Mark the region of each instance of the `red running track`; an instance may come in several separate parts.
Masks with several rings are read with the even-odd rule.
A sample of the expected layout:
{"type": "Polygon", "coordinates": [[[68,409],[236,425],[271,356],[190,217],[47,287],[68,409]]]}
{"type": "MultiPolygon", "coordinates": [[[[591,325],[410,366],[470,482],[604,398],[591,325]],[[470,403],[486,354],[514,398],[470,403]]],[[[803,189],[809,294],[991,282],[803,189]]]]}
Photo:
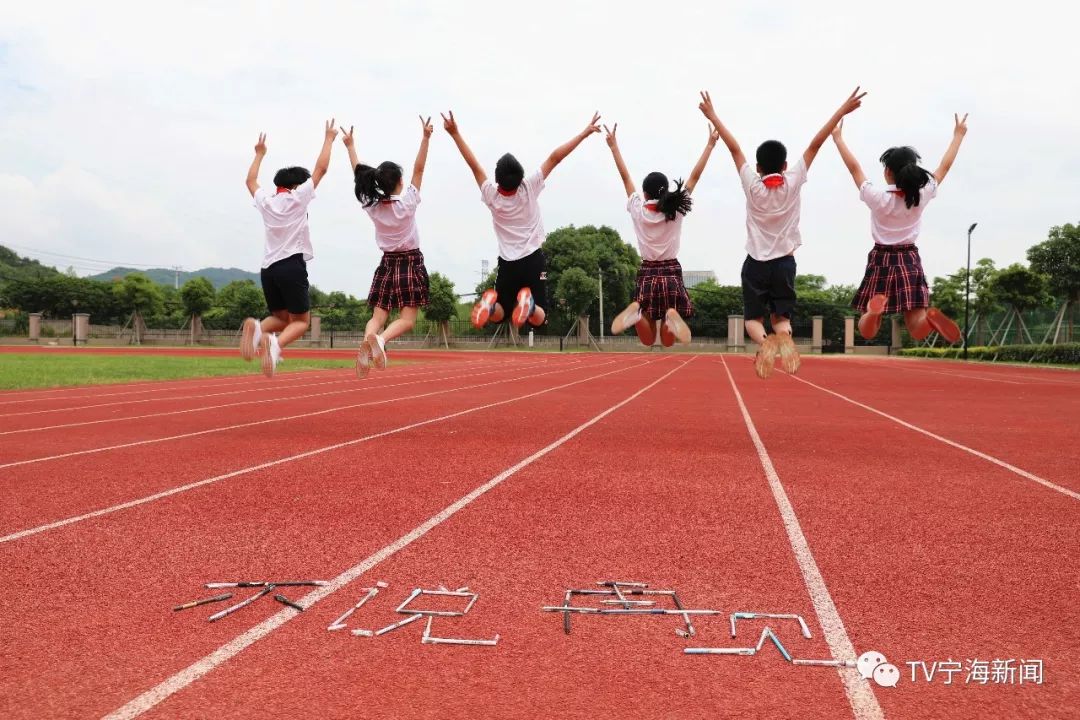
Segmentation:
{"type": "MultiPolygon", "coordinates": [[[[1068,718],[1080,703],[1075,665],[1080,658],[1078,449],[1074,439],[1080,386],[1070,373],[951,364],[808,358],[798,378],[756,379],[746,357],[644,354],[570,356],[496,353],[399,368],[347,386],[300,386],[348,380],[332,373],[301,373],[269,388],[250,378],[169,383],[150,420],[139,403],[59,413],[75,427],[0,435],[3,455],[40,461],[0,468],[0,564],[12,582],[0,629],[0,712],[5,717],[251,717],[265,714],[332,717],[590,717],[615,711],[643,717],[1068,718]],[[577,617],[568,636],[558,615],[538,612],[541,605],[561,603],[565,587],[587,587],[600,579],[629,579],[677,589],[687,606],[721,609],[726,615],[696,619],[697,639],[676,637],[679,618],[577,617]],[[501,638],[496,648],[422,645],[420,622],[373,640],[325,629],[377,579],[391,583],[350,625],[375,628],[396,618],[393,608],[416,586],[468,585],[481,595],[468,616],[433,623],[439,635],[501,638]],[[763,623],[743,620],[737,641],[728,636],[727,612],[756,611],[801,613],[814,634],[808,641],[782,621],[774,629],[796,657],[824,658],[840,649],[881,651],[902,670],[897,688],[880,687],[851,670],[793,667],[772,649],[755,657],[685,656],[682,647],[752,644],[763,623]],[[220,605],[173,613],[171,605],[213,593],[200,587],[208,580],[315,577],[335,581],[322,591],[287,591],[310,606],[301,614],[266,599],[213,625],[204,620],[220,605]],[[906,661],[1042,659],[1043,684],[964,683],[965,675],[912,682],[906,661]],[[249,396],[199,397],[230,389],[281,393],[280,403],[238,404],[249,396]],[[82,455],[41,460],[69,445],[82,455]],[[336,388],[341,395],[302,397],[336,388]]],[[[46,425],[45,415],[4,417],[15,405],[0,405],[0,433],[46,425]]],[[[107,400],[82,387],[61,399],[73,408],[107,400]]]]}

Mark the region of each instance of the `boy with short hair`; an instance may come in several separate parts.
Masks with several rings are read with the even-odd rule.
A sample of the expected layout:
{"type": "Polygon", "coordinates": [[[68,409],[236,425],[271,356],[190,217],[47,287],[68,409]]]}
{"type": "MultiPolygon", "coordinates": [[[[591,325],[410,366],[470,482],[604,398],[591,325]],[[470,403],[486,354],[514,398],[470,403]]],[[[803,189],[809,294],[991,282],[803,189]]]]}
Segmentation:
{"type": "Polygon", "coordinates": [[[272,194],[258,186],[258,175],[262,160],[266,153],[265,134],[261,133],[255,148],[255,156],[247,175],[246,184],[263,219],[265,228],[264,257],[261,270],[261,282],[270,315],[260,322],[253,318],[246,318],[243,324],[240,351],[243,358],[249,361],[260,353],[264,375],[271,378],[281,357],[281,349],[301,337],[307,331],[310,320],[309,286],[306,265],[314,256],[310,238],[307,209],[315,195],[314,191],[327,171],[332,147],[337,130],[332,119],[325,124],[323,145],[312,172],[302,167],[287,167],[279,170],[274,177],[276,192],[272,194]]]}
{"type": "Polygon", "coordinates": [[[495,170],[495,183],[491,182],[473,153],[462,137],[451,110],[448,117],[443,114],[444,126],[472,171],[483,201],[491,212],[499,248],[498,269],[495,288],[484,292],[471,313],[472,325],[481,329],[489,320],[496,323],[503,322],[506,308],[514,308],[510,320],[517,329],[527,322],[534,326],[542,326],[546,317],[546,259],[541,248],[545,235],[537,199],[550,172],[588,136],[599,132],[599,114],[595,113],[589,125],[569,141],[555,149],[534,173],[526,177],[522,165],[512,154],[506,153],[498,160],[495,170]]]}
{"type": "Polygon", "coordinates": [[[796,265],[793,252],[802,244],[799,229],[801,188],[807,179],[807,170],[833,129],[842,118],[859,107],[865,94],[856,89],[818,132],[792,168],[788,168],[786,147],[778,141],[770,139],[759,146],[756,153],[757,168],[751,168],[734,136],[718,119],[708,92],[702,92],[699,108],[717,130],[733,157],[747,200],[747,255],[741,272],[746,332],[759,347],[755,360],[755,370],[762,379],[771,374],[778,353],[785,370],[790,373],[798,371],[800,359],[792,338],[791,315],[796,302],[795,283],[796,265]],[[769,313],[773,334],[767,334],[764,327],[765,313],[769,313]]]}

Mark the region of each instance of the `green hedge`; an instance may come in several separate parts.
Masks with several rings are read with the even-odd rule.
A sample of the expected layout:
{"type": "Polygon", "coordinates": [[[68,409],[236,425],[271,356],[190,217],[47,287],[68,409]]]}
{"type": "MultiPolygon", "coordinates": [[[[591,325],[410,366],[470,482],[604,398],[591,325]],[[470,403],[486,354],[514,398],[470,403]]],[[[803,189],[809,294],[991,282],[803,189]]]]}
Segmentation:
{"type": "MultiPolygon", "coordinates": [[[[1051,363],[1060,364],[1080,364],[1080,343],[1052,345],[1012,345],[988,347],[968,347],[968,360],[1051,363]]],[[[899,354],[903,356],[943,358],[962,358],[964,350],[960,347],[936,348],[919,347],[900,350],[899,354]]]]}

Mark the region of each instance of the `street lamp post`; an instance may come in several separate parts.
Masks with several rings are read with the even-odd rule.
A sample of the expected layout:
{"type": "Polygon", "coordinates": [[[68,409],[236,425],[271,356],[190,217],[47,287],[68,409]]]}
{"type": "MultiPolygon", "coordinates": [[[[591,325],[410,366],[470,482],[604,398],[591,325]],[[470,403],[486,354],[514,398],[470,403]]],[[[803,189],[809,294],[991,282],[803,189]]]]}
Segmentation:
{"type": "Polygon", "coordinates": [[[970,328],[969,322],[970,300],[971,255],[971,238],[972,234],[978,223],[972,223],[968,230],[967,253],[967,267],[965,281],[965,313],[964,326],[963,349],[963,358],[966,362],[968,358],[968,347],[970,328]]]}
{"type": "Polygon", "coordinates": [[[604,336],[603,296],[603,290],[602,269],[598,267],[599,293],[599,321],[600,341],[603,342],[604,336]]]}

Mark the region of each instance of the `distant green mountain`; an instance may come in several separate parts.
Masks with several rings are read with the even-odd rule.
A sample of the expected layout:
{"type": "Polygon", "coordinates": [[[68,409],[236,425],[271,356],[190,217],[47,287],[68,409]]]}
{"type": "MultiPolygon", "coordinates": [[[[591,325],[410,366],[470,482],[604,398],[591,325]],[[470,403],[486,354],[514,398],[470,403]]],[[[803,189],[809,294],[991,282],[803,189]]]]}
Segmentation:
{"type": "Polygon", "coordinates": [[[46,277],[61,274],[55,268],[43,265],[36,260],[22,257],[10,249],[0,245],[0,281],[11,280],[15,281],[41,277],[46,277]]]}
{"type": "Polygon", "coordinates": [[[252,280],[258,284],[260,280],[259,274],[250,272],[235,268],[206,268],[190,272],[179,271],[163,268],[157,268],[145,270],[139,270],[131,268],[117,267],[108,271],[88,277],[90,279],[108,281],[122,278],[129,274],[136,273],[143,273],[159,284],[171,286],[177,283],[181,286],[188,280],[195,277],[205,277],[214,285],[215,289],[219,289],[231,282],[238,280],[252,280]]]}

